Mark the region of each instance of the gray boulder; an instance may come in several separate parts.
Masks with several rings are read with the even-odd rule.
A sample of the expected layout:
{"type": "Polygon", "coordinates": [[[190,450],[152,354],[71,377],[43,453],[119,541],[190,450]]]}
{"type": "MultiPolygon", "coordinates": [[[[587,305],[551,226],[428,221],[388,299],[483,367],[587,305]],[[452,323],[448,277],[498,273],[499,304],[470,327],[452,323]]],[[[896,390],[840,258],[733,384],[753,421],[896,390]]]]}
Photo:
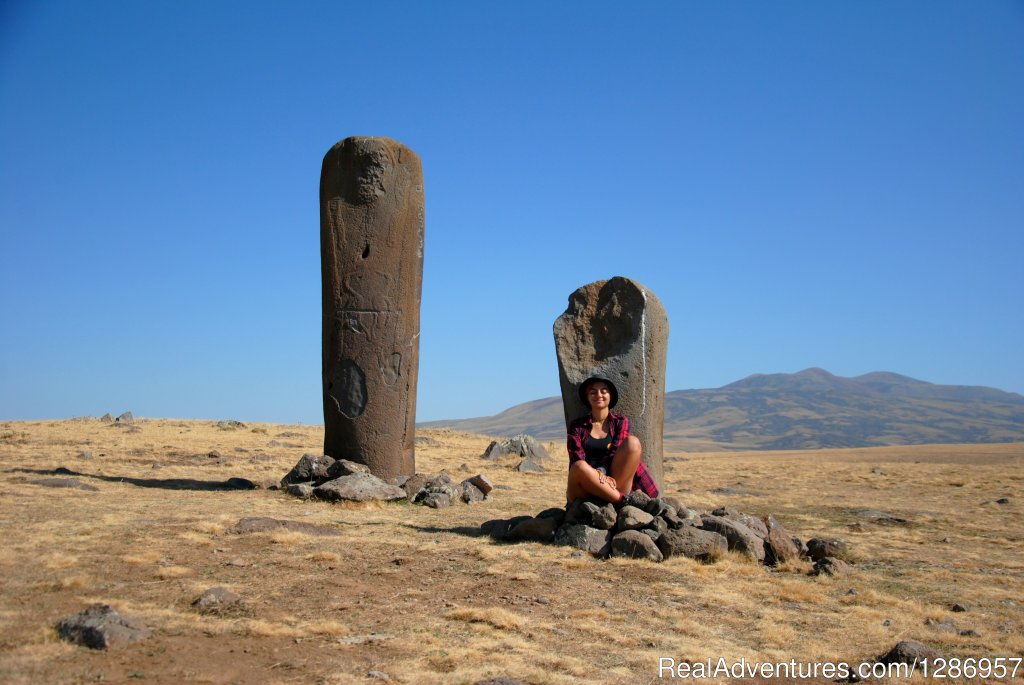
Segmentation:
{"type": "Polygon", "coordinates": [[[151,631],[139,621],[122,615],[108,605],[98,604],[89,607],[81,613],[61,620],[56,627],[61,639],[83,645],[92,649],[106,649],[112,646],[139,641],[150,636],[151,631]]]}
{"type": "Polygon", "coordinates": [[[554,544],[570,546],[601,557],[607,556],[612,535],[610,530],[601,530],[580,524],[564,524],[555,531],[554,544]]]}
{"type": "Polygon", "coordinates": [[[241,602],[241,598],[237,595],[226,588],[219,586],[208,589],[204,592],[192,603],[192,607],[202,613],[222,613],[232,608],[236,608],[241,602]]]}
{"type": "Polygon", "coordinates": [[[553,540],[555,531],[557,528],[557,520],[553,518],[530,518],[516,524],[515,526],[510,528],[507,535],[507,540],[512,541],[533,541],[537,542],[548,543],[553,540]]]}
{"type": "Polygon", "coordinates": [[[368,473],[357,473],[331,480],[316,487],[313,492],[317,498],[327,500],[370,501],[368,500],[389,501],[404,499],[406,495],[404,490],[368,473]]]}
{"type": "MultiPolygon", "coordinates": [[[[358,463],[347,459],[337,459],[327,468],[327,479],[329,480],[358,473],[369,474],[370,470],[367,465],[358,463]]],[[[323,459],[328,459],[331,457],[324,455],[323,459]]]]}
{"type": "Polygon", "coordinates": [[[765,556],[764,541],[757,534],[741,523],[722,517],[711,515],[703,515],[701,519],[701,529],[718,533],[726,538],[729,550],[736,550],[760,562],[764,561],[765,556]]]}
{"type": "Polygon", "coordinates": [[[768,532],[765,543],[766,563],[773,565],[795,560],[799,558],[799,552],[786,530],[771,514],[764,518],[763,522],[768,532]]]}
{"type": "Polygon", "coordinates": [[[452,499],[450,494],[443,492],[429,492],[422,498],[421,502],[426,506],[437,509],[444,508],[450,506],[452,499]]]}
{"type": "Polygon", "coordinates": [[[286,486],[293,483],[313,483],[318,485],[331,479],[329,471],[335,461],[332,457],[325,455],[304,454],[295,465],[281,480],[282,486],[286,486]]]}
{"type": "Polygon", "coordinates": [[[493,460],[508,457],[518,457],[536,462],[547,460],[550,456],[544,448],[534,437],[524,434],[518,434],[511,437],[497,441],[491,441],[481,458],[493,460]]]}
{"type": "Polygon", "coordinates": [[[482,474],[478,474],[468,479],[467,480],[480,490],[486,497],[493,489],[494,485],[488,477],[482,474]]]}
{"type": "Polygon", "coordinates": [[[468,479],[463,481],[456,487],[456,491],[462,501],[468,504],[484,501],[486,495],[475,485],[468,479]]]}
{"type": "Polygon", "coordinates": [[[851,557],[849,547],[846,541],[841,538],[811,538],[807,543],[808,555],[812,561],[817,561],[826,557],[831,557],[845,561],[850,561],[851,557]]]}
{"type": "Polygon", "coordinates": [[[707,563],[713,562],[724,556],[728,548],[727,539],[719,533],[699,529],[692,526],[685,526],[678,529],[671,529],[663,533],[657,542],[658,548],[666,559],[679,555],[707,563]]]}
{"type": "Polygon", "coordinates": [[[835,558],[826,556],[817,560],[814,565],[813,569],[810,571],[810,575],[817,576],[823,575],[830,576],[837,576],[849,574],[851,567],[845,561],[835,558]]]}
{"type": "Polygon", "coordinates": [[[907,664],[919,664],[927,659],[930,663],[943,658],[943,654],[936,650],[916,641],[906,640],[898,643],[886,653],[877,657],[876,661],[886,664],[902,663],[907,664]]]}
{"type": "Polygon", "coordinates": [[[615,535],[611,541],[610,556],[646,559],[657,562],[663,561],[663,555],[649,535],[637,530],[626,530],[615,535]]]}
{"type": "Polygon", "coordinates": [[[619,510],[616,525],[616,529],[621,531],[630,530],[638,530],[647,526],[655,519],[647,512],[632,506],[626,505],[619,510]]]}
{"type": "Polygon", "coordinates": [[[516,467],[516,471],[523,473],[544,473],[545,469],[541,463],[534,459],[529,457],[521,460],[516,467]]]}

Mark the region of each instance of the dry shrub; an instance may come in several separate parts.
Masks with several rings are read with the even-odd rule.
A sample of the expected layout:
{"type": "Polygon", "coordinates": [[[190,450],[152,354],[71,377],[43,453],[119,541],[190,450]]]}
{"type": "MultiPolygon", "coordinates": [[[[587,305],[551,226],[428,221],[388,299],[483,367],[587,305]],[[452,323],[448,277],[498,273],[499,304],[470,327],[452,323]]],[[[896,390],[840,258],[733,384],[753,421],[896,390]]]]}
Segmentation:
{"type": "Polygon", "coordinates": [[[470,623],[480,623],[504,630],[520,630],[523,626],[524,621],[520,616],[512,612],[497,607],[477,608],[469,607],[454,609],[446,613],[445,617],[453,620],[464,621],[470,623]]]}

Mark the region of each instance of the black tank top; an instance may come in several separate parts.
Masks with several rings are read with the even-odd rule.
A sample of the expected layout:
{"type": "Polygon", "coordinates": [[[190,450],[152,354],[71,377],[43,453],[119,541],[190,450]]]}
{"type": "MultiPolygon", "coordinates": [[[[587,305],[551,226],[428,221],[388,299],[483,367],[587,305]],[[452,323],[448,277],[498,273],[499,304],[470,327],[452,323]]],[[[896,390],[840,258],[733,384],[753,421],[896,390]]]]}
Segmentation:
{"type": "Polygon", "coordinates": [[[584,450],[587,463],[595,467],[602,465],[608,458],[611,454],[612,437],[610,433],[605,438],[595,438],[589,434],[584,444],[584,450]]]}

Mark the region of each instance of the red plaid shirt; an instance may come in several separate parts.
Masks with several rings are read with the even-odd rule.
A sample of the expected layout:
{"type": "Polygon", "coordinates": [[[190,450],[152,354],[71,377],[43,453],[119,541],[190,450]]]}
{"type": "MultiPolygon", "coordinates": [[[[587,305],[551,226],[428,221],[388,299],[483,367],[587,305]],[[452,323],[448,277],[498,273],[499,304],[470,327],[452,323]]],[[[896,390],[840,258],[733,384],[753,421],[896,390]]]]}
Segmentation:
{"type": "MultiPolygon", "coordinates": [[[[584,445],[591,432],[593,424],[593,417],[589,414],[571,421],[567,433],[567,447],[570,465],[577,460],[586,460],[584,445]]],[[[616,451],[629,435],[629,420],[626,416],[609,411],[611,444],[610,455],[598,466],[604,466],[607,472],[611,474],[611,465],[616,451]]],[[[657,485],[644,463],[640,461],[633,479],[632,490],[641,490],[653,498],[658,496],[659,492],[657,485]]]]}

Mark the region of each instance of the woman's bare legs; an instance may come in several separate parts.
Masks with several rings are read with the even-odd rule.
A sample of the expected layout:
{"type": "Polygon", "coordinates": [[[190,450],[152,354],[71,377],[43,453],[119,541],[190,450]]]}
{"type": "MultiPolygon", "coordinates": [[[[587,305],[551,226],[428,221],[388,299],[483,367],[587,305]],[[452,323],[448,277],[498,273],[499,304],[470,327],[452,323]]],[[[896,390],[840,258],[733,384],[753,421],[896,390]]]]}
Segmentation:
{"type": "Polygon", "coordinates": [[[572,463],[569,469],[567,489],[566,493],[567,501],[571,502],[581,497],[591,495],[612,502],[618,502],[620,494],[613,481],[581,459],[572,463]]]}
{"type": "Polygon", "coordinates": [[[641,460],[642,448],[640,441],[634,436],[629,436],[617,449],[611,465],[611,474],[618,492],[624,495],[631,491],[635,474],[641,460]]]}

